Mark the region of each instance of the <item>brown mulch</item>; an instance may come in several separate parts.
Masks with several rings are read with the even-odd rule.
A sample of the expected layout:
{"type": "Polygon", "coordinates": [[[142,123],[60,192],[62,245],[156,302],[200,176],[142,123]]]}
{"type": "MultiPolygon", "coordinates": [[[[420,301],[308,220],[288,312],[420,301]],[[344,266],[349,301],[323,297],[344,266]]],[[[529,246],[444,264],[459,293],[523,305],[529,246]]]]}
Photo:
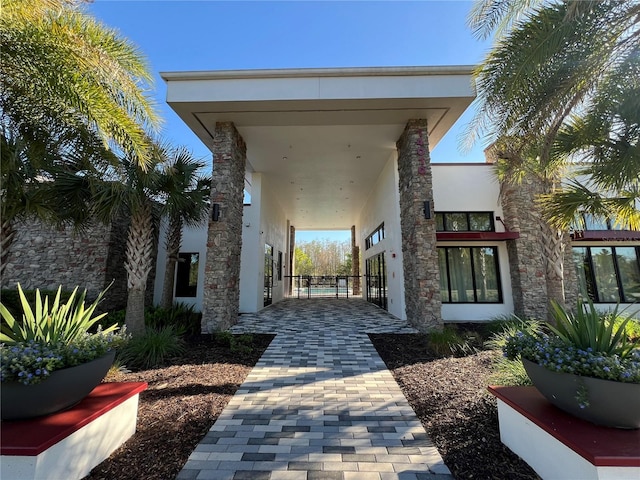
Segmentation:
{"type": "Polygon", "coordinates": [[[487,391],[493,352],[484,351],[460,358],[439,358],[429,352],[425,335],[416,334],[400,335],[380,335],[369,335],[378,352],[385,362],[437,448],[456,479],[492,479],[519,480],[539,478],[528,465],[501,443],[499,435],[496,400],[487,391]]]}
{"type": "MultiPolygon", "coordinates": [[[[165,480],[175,478],[190,454],[209,429],[273,338],[269,335],[255,335],[253,353],[244,353],[230,350],[229,346],[214,342],[209,336],[189,338],[186,353],[172,360],[164,367],[137,372],[110,374],[106,381],[145,381],[150,387],[141,394],[136,434],[85,478],[93,480],[139,480],[144,479],[165,480]]],[[[371,335],[372,340],[452,472],[456,479],[498,479],[521,480],[538,478],[531,469],[500,443],[495,399],[486,392],[490,372],[491,352],[482,352],[461,358],[438,358],[428,352],[424,335],[383,335],[371,335]]]]}
{"type": "Polygon", "coordinates": [[[109,374],[105,381],[146,381],[150,387],[140,395],[136,433],[107,459],[95,468],[86,479],[133,480],[149,479],[166,480],[175,478],[199,442],[205,435],[272,340],[273,335],[254,335],[253,352],[231,351],[228,345],[216,342],[209,336],[199,336],[188,339],[185,353],[178,358],[173,358],[167,366],[138,372],[109,374]]]}

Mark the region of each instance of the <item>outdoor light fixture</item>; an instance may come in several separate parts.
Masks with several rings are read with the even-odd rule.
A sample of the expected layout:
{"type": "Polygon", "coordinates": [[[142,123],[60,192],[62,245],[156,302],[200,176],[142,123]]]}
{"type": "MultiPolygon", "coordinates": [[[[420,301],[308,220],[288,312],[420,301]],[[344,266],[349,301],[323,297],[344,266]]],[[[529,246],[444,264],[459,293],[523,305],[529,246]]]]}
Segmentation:
{"type": "Polygon", "coordinates": [[[431,219],[431,212],[430,205],[430,201],[424,201],[424,211],[423,211],[425,220],[426,219],[431,219]]]}
{"type": "Polygon", "coordinates": [[[220,219],[220,204],[216,203],[212,204],[212,220],[215,221],[219,221],[220,219]]]}

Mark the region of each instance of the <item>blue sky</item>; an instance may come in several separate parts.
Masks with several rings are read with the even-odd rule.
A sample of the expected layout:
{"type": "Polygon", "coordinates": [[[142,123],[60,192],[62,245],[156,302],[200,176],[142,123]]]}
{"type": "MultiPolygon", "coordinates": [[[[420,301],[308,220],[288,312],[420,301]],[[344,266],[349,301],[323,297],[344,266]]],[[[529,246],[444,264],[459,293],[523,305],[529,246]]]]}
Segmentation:
{"type": "MultiPolygon", "coordinates": [[[[473,65],[479,63],[490,47],[489,43],[476,40],[466,25],[466,17],[472,2],[453,0],[404,2],[400,1],[352,2],[328,1],[286,1],[280,2],[258,1],[164,1],[95,0],[88,7],[88,12],[132,41],[147,58],[156,79],[154,94],[164,121],[163,137],[175,144],[187,146],[196,156],[210,160],[210,153],[165,103],[166,88],[158,72],[165,71],[244,69],[454,65],[473,65]]],[[[481,143],[465,154],[459,150],[460,134],[472,115],[469,110],[433,151],[433,161],[484,162],[481,143]]]]}

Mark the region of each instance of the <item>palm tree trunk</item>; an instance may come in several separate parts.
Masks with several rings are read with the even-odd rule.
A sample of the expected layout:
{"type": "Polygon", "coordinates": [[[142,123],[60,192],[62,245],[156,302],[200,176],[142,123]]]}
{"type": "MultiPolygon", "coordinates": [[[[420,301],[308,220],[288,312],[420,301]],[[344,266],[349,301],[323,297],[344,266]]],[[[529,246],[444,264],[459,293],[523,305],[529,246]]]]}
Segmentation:
{"type": "Polygon", "coordinates": [[[182,220],[179,216],[175,216],[170,219],[167,234],[166,246],[167,258],[160,306],[165,309],[170,309],[173,304],[173,298],[175,275],[175,271],[181,243],[182,225],[182,220]]]}
{"type": "Polygon", "coordinates": [[[143,334],[145,329],[144,316],[144,306],[146,287],[148,275],[152,267],[153,235],[153,228],[151,206],[147,203],[132,214],[128,233],[127,242],[125,268],[127,272],[128,297],[125,321],[128,331],[133,335],[143,334]]]}
{"type": "Polygon", "coordinates": [[[541,229],[542,233],[541,237],[546,261],[546,272],[547,294],[549,300],[554,300],[564,308],[566,307],[566,301],[564,265],[564,261],[566,242],[566,234],[562,231],[550,226],[546,221],[542,221],[541,229]]]}
{"type": "Polygon", "coordinates": [[[0,233],[0,278],[4,277],[4,272],[9,258],[10,250],[13,240],[15,236],[15,231],[13,227],[13,223],[10,218],[2,221],[0,233]]]}
{"type": "Polygon", "coordinates": [[[144,314],[145,310],[145,289],[135,288],[131,288],[128,290],[125,322],[129,333],[135,336],[143,334],[145,330],[145,318],[144,314]]]}

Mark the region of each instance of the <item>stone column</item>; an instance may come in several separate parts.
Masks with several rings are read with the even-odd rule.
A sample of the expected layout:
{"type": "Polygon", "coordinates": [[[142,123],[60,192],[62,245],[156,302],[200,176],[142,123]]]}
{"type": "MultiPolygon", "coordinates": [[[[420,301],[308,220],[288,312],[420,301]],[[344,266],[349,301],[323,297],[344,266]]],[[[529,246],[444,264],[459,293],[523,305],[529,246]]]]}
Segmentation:
{"type": "Polygon", "coordinates": [[[220,215],[218,221],[209,218],[203,306],[202,332],[207,333],[217,330],[224,330],[237,323],[239,308],[240,267],[242,235],[243,195],[246,157],[246,145],[232,122],[216,123],[214,135],[213,168],[211,194],[211,207],[213,211],[215,205],[219,205],[220,215]]]}
{"type": "Polygon", "coordinates": [[[519,185],[502,185],[501,198],[505,224],[509,231],[518,232],[521,238],[507,241],[507,246],[515,314],[524,318],[546,319],[547,311],[547,291],[545,265],[540,237],[540,215],[534,207],[535,198],[539,190],[531,178],[527,178],[519,185]]]}
{"type": "Polygon", "coordinates": [[[439,269],[436,242],[436,229],[433,200],[432,179],[429,154],[427,121],[423,119],[408,121],[403,133],[397,143],[399,180],[400,210],[403,255],[404,259],[404,288],[407,320],[415,327],[423,331],[442,328],[439,269]],[[429,219],[424,218],[425,201],[429,202],[429,219]]]}
{"type": "Polygon", "coordinates": [[[359,255],[360,253],[359,248],[356,244],[356,231],[355,225],[351,227],[351,238],[352,270],[351,274],[354,278],[353,279],[353,295],[356,296],[361,294],[360,287],[360,259],[359,255]]]}
{"type": "Polygon", "coordinates": [[[537,204],[538,196],[549,191],[549,187],[540,179],[529,175],[516,185],[502,183],[501,196],[505,224],[510,231],[519,232],[520,238],[507,241],[515,313],[523,318],[542,320],[549,319],[549,299],[554,299],[570,308],[574,307],[577,300],[577,279],[570,246],[567,242],[569,236],[553,228],[545,221],[537,204]]]}

